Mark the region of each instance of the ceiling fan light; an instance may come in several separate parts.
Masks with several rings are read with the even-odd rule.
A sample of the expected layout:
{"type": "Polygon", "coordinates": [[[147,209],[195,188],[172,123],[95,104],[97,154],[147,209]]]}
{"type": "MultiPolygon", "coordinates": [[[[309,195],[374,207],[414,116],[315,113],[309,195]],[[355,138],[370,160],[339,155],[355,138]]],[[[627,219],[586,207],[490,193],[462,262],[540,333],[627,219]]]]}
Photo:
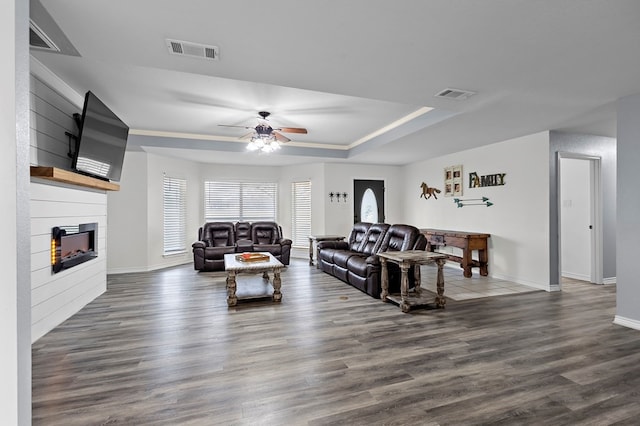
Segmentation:
{"type": "Polygon", "coordinates": [[[253,141],[251,141],[247,146],[247,150],[251,151],[255,151],[259,149],[259,148],[255,142],[253,141]]]}

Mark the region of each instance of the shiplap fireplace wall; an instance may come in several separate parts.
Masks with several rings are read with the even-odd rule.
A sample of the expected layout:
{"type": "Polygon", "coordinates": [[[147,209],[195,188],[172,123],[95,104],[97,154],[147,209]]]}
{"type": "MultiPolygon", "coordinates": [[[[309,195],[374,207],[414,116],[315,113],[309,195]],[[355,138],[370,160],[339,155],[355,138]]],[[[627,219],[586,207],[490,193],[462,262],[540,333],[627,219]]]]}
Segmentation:
{"type": "MultiPolygon", "coordinates": [[[[107,194],[106,190],[48,180],[32,176],[30,186],[31,214],[31,303],[32,343],[77,312],[84,306],[106,291],[107,249],[106,245],[107,225],[107,194]],[[51,231],[54,226],[69,226],[94,222],[98,224],[97,258],[53,275],[51,264],[51,231]]],[[[71,160],[67,155],[69,147],[65,131],[77,133],[72,115],[81,112],[83,97],[73,91],[36,61],[32,59],[30,92],[31,124],[30,162],[32,166],[43,166],[71,170],[71,160]]]]}
{"type": "Polygon", "coordinates": [[[77,312],[84,306],[106,291],[106,264],[107,254],[106,245],[107,199],[106,192],[87,188],[76,188],[71,185],[44,182],[37,178],[32,178],[31,187],[31,233],[32,341],[35,341],[77,312]],[[50,251],[52,227],[74,225],[92,222],[98,223],[97,258],[91,260],[56,274],[52,272],[50,251]]]}

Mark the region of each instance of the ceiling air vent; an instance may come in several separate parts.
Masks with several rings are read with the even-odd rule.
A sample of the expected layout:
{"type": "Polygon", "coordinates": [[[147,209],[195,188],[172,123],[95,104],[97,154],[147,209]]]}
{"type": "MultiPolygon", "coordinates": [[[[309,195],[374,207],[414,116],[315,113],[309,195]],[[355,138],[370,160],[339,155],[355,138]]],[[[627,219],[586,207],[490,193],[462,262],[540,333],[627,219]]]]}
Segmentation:
{"type": "Polygon", "coordinates": [[[437,97],[456,100],[465,100],[471,96],[475,95],[475,92],[464,90],[458,89],[448,88],[443,90],[435,95],[437,97]]]}
{"type": "Polygon", "coordinates": [[[30,47],[51,51],[60,52],[60,50],[56,44],[47,36],[33,20],[30,20],[30,47]]]}
{"type": "Polygon", "coordinates": [[[166,42],[169,53],[177,55],[195,57],[212,60],[219,60],[219,48],[216,46],[207,45],[177,40],[167,39],[166,42]]]}

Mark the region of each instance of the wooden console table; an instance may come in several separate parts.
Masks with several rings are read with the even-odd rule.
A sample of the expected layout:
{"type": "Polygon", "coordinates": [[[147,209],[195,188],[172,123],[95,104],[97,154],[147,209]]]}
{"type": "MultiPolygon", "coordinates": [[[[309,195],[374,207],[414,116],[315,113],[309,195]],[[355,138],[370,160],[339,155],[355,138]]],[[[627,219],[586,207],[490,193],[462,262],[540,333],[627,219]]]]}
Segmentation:
{"type": "Polygon", "coordinates": [[[464,272],[464,276],[468,278],[472,276],[472,267],[476,267],[480,268],[480,275],[484,276],[488,276],[488,246],[487,241],[491,234],[469,232],[433,229],[420,229],[420,232],[425,235],[427,242],[427,246],[426,250],[433,252],[440,246],[450,246],[460,248],[463,252],[463,256],[461,257],[450,254],[446,254],[447,258],[460,263],[460,265],[464,272]],[[478,251],[478,260],[474,260],[472,256],[473,249],[478,251]]]}

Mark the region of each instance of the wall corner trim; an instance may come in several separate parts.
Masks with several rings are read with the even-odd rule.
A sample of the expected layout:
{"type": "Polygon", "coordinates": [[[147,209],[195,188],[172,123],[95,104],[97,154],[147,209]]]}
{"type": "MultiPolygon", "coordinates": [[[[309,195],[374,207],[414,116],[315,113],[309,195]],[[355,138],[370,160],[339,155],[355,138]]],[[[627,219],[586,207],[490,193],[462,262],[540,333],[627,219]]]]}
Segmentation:
{"type": "Polygon", "coordinates": [[[630,328],[637,330],[640,330],[640,320],[638,320],[622,317],[618,315],[616,315],[613,322],[614,324],[630,328]]]}

